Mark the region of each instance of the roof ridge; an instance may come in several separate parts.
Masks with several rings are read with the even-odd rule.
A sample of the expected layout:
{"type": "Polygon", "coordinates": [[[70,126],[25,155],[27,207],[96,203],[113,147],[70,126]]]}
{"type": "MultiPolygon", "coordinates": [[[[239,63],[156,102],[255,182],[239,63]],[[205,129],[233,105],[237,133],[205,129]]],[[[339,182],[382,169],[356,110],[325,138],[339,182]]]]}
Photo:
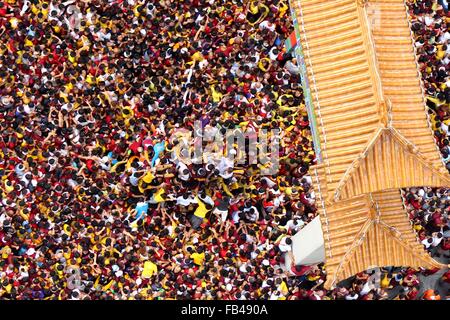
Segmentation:
{"type": "Polygon", "coordinates": [[[369,138],[365,147],[363,151],[359,154],[357,158],[355,158],[346,171],[340,180],[337,187],[332,194],[328,195],[327,202],[329,205],[339,200],[340,192],[350,178],[354,170],[361,161],[367,157],[369,150],[373,148],[374,145],[378,140],[384,129],[381,125],[375,131],[373,135],[369,138]]]}
{"type": "Polygon", "coordinates": [[[374,223],[374,221],[368,217],[357,234],[353,237],[354,241],[353,241],[351,246],[345,253],[342,257],[339,264],[336,269],[333,273],[333,277],[327,278],[327,282],[328,282],[330,286],[333,286],[337,279],[345,263],[350,260],[351,254],[353,254],[356,248],[358,248],[363,242],[367,233],[371,227],[374,223]]]}

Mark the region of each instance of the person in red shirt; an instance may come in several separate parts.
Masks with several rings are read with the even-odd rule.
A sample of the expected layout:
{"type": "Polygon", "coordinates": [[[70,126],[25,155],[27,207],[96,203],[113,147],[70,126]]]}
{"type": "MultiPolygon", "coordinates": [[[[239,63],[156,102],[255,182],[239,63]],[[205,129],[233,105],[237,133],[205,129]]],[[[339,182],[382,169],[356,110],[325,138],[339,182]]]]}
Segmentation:
{"type": "Polygon", "coordinates": [[[441,280],[443,282],[447,284],[448,285],[450,285],[450,270],[449,270],[443,274],[441,280]]]}

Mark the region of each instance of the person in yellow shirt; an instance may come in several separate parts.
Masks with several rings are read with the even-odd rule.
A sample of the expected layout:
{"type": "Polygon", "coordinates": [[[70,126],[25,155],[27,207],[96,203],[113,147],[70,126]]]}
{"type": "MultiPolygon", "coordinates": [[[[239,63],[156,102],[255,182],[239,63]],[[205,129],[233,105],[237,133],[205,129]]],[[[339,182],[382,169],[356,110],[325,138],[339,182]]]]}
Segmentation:
{"type": "Polygon", "coordinates": [[[213,102],[215,103],[219,103],[221,100],[223,96],[224,95],[220,92],[219,92],[216,90],[214,85],[211,85],[210,87],[212,96],[213,98],[213,102]]]}
{"type": "Polygon", "coordinates": [[[155,274],[158,272],[158,268],[156,264],[151,261],[145,261],[144,264],[142,274],[141,273],[142,278],[146,279],[150,278],[155,274]]]}
{"type": "Polygon", "coordinates": [[[151,187],[151,183],[155,177],[153,173],[150,171],[149,171],[143,176],[142,176],[138,183],[138,187],[140,192],[143,193],[151,187]]]}
{"type": "Polygon", "coordinates": [[[388,274],[389,273],[385,273],[382,277],[381,281],[380,282],[380,287],[384,289],[390,288],[391,287],[390,285],[391,279],[388,274]]]}
{"type": "Polygon", "coordinates": [[[265,19],[268,14],[269,14],[270,10],[267,6],[262,3],[258,1],[250,1],[249,11],[247,15],[247,20],[251,25],[255,25],[259,23],[265,19]]]}
{"type": "Polygon", "coordinates": [[[198,206],[195,211],[193,215],[191,216],[190,220],[192,227],[194,230],[198,229],[203,222],[205,218],[207,213],[211,210],[212,210],[212,206],[208,203],[205,203],[199,199],[199,197],[194,198],[197,202],[198,206]]]}
{"type": "Polygon", "coordinates": [[[206,215],[210,209],[207,208],[207,204],[206,204],[199,199],[200,198],[196,197],[195,200],[197,200],[198,206],[194,213],[194,215],[202,219],[204,219],[206,215]]]}
{"type": "Polygon", "coordinates": [[[194,253],[190,255],[190,257],[194,262],[195,264],[199,266],[203,265],[205,258],[205,253],[203,252],[194,252],[194,253]]]}

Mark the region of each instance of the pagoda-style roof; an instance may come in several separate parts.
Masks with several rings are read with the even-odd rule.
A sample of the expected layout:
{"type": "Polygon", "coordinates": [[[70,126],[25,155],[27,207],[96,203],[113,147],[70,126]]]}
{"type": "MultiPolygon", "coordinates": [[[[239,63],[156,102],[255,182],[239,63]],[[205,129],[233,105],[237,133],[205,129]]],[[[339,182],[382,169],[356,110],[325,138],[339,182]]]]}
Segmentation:
{"type": "Polygon", "coordinates": [[[373,266],[391,265],[432,267],[440,265],[429,256],[415,237],[402,203],[399,189],[414,186],[444,187],[450,185],[450,176],[443,162],[433,134],[416,61],[406,5],[403,0],[291,0],[294,21],[300,40],[306,72],[302,76],[307,85],[311,108],[317,121],[311,121],[312,131],[319,133],[315,143],[319,145],[318,164],[312,168],[324,235],[328,278],[326,285],[331,286],[339,280],[373,266]]]}

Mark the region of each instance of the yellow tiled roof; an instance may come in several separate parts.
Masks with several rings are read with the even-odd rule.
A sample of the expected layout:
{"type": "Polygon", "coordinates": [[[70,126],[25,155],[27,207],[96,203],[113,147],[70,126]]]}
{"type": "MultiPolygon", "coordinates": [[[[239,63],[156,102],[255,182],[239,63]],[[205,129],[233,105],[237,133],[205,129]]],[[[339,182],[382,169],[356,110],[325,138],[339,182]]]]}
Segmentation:
{"type": "Polygon", "coordinates": [[[359,272],[378,266],[386,266],[435,267],[444,267],[433,259],[424,250],[422,245],[417,239],[408,216],[404,209],[399,189],[395,189],[361,196],[341,201],[330,207],[323,207],[319,209],[324,235],[326,254],[326,270],[328,275],[325,287],[332,287],[338,282],[359,272]]]}
{"type": "MultiPolygon", "coordinates": [[[[406,176],[402,179],[391,180],[388,187],[401,188],[410,185],[426,185],[438,187],[449,184],[450,178],[444,166],[427,117],[427,112],[414,54],[412,40],[405,6],[403,0],[384,0],[368,1],[366,6],[360,6],[359,1],[337,0],[302,0],[294,2],[300,26],[300,33],[316,116],[326,174],[327,188],[331,195],[328,200],[350,197],[358,192],[349,186],[347,192],[341,192],[344,182],[349,180],[349,172],[359,160],[367,156],[367,150],[375,145],[384,148],[376,140],[380,141],[387,135],[379,135],[380,130],[388,126],[392,127],[413,150],[426,160],[421,164],[428,167],[427,171],[440,172],[440,179],[427,180],[427,175],[406,176]]],[[[366,188],[371,191],[382,190],[387,187],[376,182],[382,181],[390,173],[373,167],[369,175],[376,175],[366,188]]],[[[365,174],[357,171],[353,173],[355,180],[365,179],[365,174]]],[[[410,172],[414,169],[406,167],[406,172],[410,172]]]]}
{"type": "Polygon", "coordinates": [[[431,128],[414,51],[406,6],[403,0],[294,0],[290,2],[295,11],[300,28],[300,37],[305,60],[320,140],[322,162],[312,168],[315,176],[315,185],[326,245],[327,259],[328,286],[343,278],[368,268],[373,265],[404,265],[429,267],[438,265],[424,250],[421,244],[417,242],[402,204],[399,189],[412,186],[425,186],[438,187],[450,185],[450,176],[444,165],[431,128]],[[391,213],[375,212],[373,206],[374,200],[382,209],[385,205],[391,213]],[[400,235],[391,231],[391,227],[401,231],[400,235]]]}

